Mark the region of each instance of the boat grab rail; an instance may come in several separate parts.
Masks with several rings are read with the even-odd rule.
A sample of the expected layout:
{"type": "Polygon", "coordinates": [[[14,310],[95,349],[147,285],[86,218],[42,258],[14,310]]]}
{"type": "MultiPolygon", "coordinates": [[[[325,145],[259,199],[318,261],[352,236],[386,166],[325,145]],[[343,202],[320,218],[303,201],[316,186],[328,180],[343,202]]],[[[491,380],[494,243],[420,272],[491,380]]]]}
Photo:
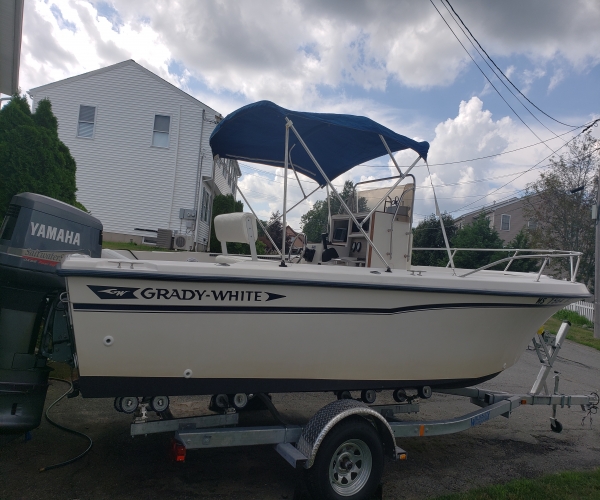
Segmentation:
{"type": "MultiPolygon", "coordinates": [[[[583,253],[576,251],[553,250],[539,249],[518,249],[508,248],[493,249],[471,248],[451,248],[452,252],[452,257],[459,251],[488,252],[515,252],[512,256],[500,259],[457,276],[463,278],[483,270],[485,270],[504,262],[509,262],[502,272],[506,272],[514,260],[529,259],[544,259],[542,265],[537,273],[535,281],[538,282],[545,267],[551,258],[570,258],[570,281],[575,283],[578,270],[583,253]],[[530,255],[517,255],[523,252],[530,252],[530,255]],[[577,259],[574,266],[574,258],[577,259]]],[[[414,251],[447,251],[447,248],[431,248],[419,247],[411,249],[414,251]]]]}

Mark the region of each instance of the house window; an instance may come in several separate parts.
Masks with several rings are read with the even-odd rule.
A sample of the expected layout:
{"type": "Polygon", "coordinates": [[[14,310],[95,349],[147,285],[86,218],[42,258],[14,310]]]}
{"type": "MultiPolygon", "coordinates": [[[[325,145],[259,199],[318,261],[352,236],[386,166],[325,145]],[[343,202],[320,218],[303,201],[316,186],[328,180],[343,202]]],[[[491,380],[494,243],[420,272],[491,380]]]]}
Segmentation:
{"type": "Polygon", "coordinates": [[[160,115],[155,115],[154,124],[152,145],[156,147],[168,148],[169,144],[169,136],[170,120],[170,116],[160,115]]]}
{"type": "Polygon", "coordinates": [[[94,106],[90,106],[80,105],[77,136],[84,138],[93,138],[94,133],[95,117],[95,113],[96,109],[94,106]]]}
{"type": "Polygon", "coordinates": [[[501,217],[501,230],[505,231],[509,231],[510,229],[510,218],[511,216],[506,214],[502,214],[501,217]]]}
{"type": "Polygon", "coordinates": [[[532,219],[531,218],[528,222],[528,226],[527,224],[528,229],[534,230],[537,229],[537,221],[532,219]]]}
{"type": "Polygon", "coordinates": [[[201,212],[201,221],[207,222],[210,218],[211,200],[211,196],[209,192],[203,186],[203,192],[201,212]]]}

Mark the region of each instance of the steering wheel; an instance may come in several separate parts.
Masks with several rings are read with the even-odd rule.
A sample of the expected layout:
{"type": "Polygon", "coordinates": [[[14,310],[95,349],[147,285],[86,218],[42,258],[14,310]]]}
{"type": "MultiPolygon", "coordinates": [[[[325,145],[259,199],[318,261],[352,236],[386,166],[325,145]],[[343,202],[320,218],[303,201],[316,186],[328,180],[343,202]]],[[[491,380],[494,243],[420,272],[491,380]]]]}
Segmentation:
{"type": "Polygon", "coordinates": [[[295,242],[298,237],[303,236],[302,241],[303,245],[301,249],[300,253],[299,253],[293,257],[297,260],[293,263],[300,263],[304,254],[306,250],[306,235],[303,233],[297,233],[295,237],[292,239],[288,253],[288,262],[292,263],[292,256],[291,254],[294,247],[295,242]]]}

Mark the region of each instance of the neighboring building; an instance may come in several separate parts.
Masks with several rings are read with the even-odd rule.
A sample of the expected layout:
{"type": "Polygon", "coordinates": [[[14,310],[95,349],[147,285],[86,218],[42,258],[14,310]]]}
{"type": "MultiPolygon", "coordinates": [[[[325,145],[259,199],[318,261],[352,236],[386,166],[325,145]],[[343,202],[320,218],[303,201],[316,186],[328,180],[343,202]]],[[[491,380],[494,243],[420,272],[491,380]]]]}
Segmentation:
{"type": "Polygon", "coordinates": [[[483,213],[490,222],[490,227],[496,229],[501,239],[506,243],[510,242],[523,228],[531,229],[535,229],[535,221],[527,219],[524,213],[524,205],[532,202],[530,197],[515,197],[506,201],[488,206],[479,209],[462,215],[456,218],[456,223],[460,229],[471,222],[483,213]]]}
{"type": "Polygon", "coordinates": [[[104,224],[104,238],[108,241],[152,241],[154,234],[134,229],[169,229],[193,236],[197,250],[205,250],[210,236],[210,215],[213,197],[218,194],[236,194],[237,180],[242,175],[235,160],[219,160],[215,163],[209,144],[210,135],[221,117],[216,111],[133,61],[129,60],[108,67],[29,90],[34,110],[41,99],[49,98],[59,125],[59,137],[69,148],[77,164],[77,199],[104,224]]]}
{"type": "MultiPolygon", "coordinates": [[[[275,253],[277,252],[274,248],[271,242],[268,237],[264,236],[259,236],[258,240],[265,244],[266,249],[267,253],[275,253]]],[[[299,234],[288,225],[286,228],[286,239],[290,242],[299,234]]],[[[300,236],[296,238],[293,245],[295,249],[302,248],[304,244],[304,236],[300,236]]],[[[276,242],[279,246],[282,242],[276,242]]],[[[286,242],[286,247],[288,244],[286,242]]]]}

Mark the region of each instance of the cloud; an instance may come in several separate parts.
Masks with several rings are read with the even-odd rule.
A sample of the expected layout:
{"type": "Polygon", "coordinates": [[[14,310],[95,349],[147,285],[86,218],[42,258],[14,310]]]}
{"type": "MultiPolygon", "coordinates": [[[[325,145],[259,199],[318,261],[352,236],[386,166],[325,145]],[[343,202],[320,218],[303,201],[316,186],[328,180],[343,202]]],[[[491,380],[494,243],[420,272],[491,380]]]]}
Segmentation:
{"type": "MultiPolygon", "coordinates": [[[[21,72],[21,86],[28,89],[113,64],[130,58],[225,114],[251,101],[267,98],[290,108],[364,115],[417,140],[431,139],[430,163],[441,163],[494,154],[537,142],[530,132],[507,117],[494,117],[484,104],[489,88],[460,104],[455,116],[432,124],[396,102],[386,91],[393,85],[412,92],[451,85],[463,76],[470,60],[428,1],[388,0],[345,1],[295,0],[239,2],[228,0],[198,3],[191,0],[171,2],[56,0],[32,0],[25,3],[21,72]]],[[[493,58],[513,57],[506,72],[526,89],[541,78],[548,80],[549,93],[571,72],[586,72],[600,61],[600,3],[593,0],[508,0],[501,2],[474,1],[454,4],[456,9],[493,58]]],[[[454,210],[503,185],[506,174],[523,170],[548,154],[544,145],[494,159],[432,168],[433,182],[452,186],[438,188],[441,209],[454,210]]],[[[281,205],[281,175],[266,166],[267,174],[246,169],[239,186],[261,196],[261,217],[281,205]]],[[[371,162],[383,168],[359,167],[340,178],[357,180],[394,174],[391,162],[384,158],[371,162]]],[[[423,181],[427,176],[425,167],[413,170],[419,180],[418,213],[432,212],[431,191],[423,181]]],[[[535,170],[486,200],[509,194],[537,175],[535,170]]],[[[410,165],[415,154],[405,152],[395,155],[401,165],[410,165]]],[[[297,186],[293,188],[295,201],[301,197],[297,186]]],[[[308,202],[325,197],[321,191],[308,202]]]]}
{"type": "MultiPolygon", "coordinates": [[[[337,89],[350,85],[369,91],[384,91],[393,80],[407,87],[422,89],[453,84],[471,61],[429,3],[391,0],[345,2],[341,0],[326,2],[284,0],[276,3],[266,0],[256,0],[250,4],[227,0],[199,4],[191,0],[165,3],[130,0],[87,2],[83,0],[58,0],[50,6],[42,0],[26,2],[24,31],[27,39],[22,76],[24,86],[34,86],[131,58],[175,83],[180,80],[167,69],[174,60],[185,67],[190,76],[215,95],[227,93],[244,102],[268,98],[289,107],[307,107],[322,100],[322,88],[337,89]],[[46,70],[39,71],[39,62],[46,70]]],[[[561,67],[583,71],[600,61],[600,4],[590,0],[571,1],[549,0],[490,2],[479,0],[456,6],[462,17],[492,56],[523,55],[541,72],[550,61],[561,61],[561,67]]],[[[530,75],[520,71],[524,78],[540,78],[535,72],[530,75]]],[[[555,86],[559,81],[557,72],[550,85],[555,86]]]]}

